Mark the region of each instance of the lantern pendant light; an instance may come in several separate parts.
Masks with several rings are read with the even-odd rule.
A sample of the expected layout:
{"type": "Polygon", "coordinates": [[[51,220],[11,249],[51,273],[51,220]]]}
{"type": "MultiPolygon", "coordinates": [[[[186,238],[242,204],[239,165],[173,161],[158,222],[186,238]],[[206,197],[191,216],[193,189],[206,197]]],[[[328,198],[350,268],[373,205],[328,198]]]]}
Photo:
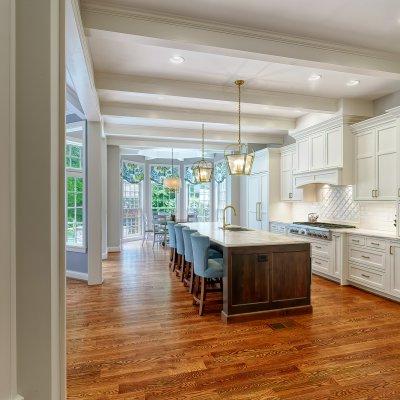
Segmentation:
{"type": "Polygon", "coordinates": [[[205,135],[204,128],[204,124],[202,124],[202,159],[199,161],[193,164],[192,169],[193,173],[196,183],[206,183],[211,182],[213,170],[213,163],[209,161],[206,161],[204,155],[204,139],[205,135]]]}
{"type": "Polygon", "coordinates": [[[174,191],[178,191],[181,187],[181,182],[180,177],[175,176],[174,173],[174,165],[173,148],[172,150],[171,169],[171,176],[164,179],[163,184],[167,189],[174,191]]]}
{"type": "Polygon", "coordinates": [[[224,153],[230,175],[250,175],[255,155],[253,149],[247,144],[243,144],[241,141],[241,87],[245,82],[242,80],[236,80],[235,83],[238,88],[238,143],[229,145],[225,150],[224,153]]]}

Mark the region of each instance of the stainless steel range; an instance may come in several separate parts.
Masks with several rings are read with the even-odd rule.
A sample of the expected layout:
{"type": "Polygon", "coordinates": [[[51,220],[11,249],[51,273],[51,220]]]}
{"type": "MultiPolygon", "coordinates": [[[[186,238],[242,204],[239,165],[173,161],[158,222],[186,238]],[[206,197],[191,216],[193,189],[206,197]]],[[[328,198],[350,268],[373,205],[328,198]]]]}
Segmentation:
{"type": "Polygon", "coordinates": [[[355,226],[336,224],[327,223],[319,222],[295,222],[289,226],[289,233],[297,235],[307,236],[317,238],[328,240],[332,240],[332,229],[355,228],[355,226]]]}

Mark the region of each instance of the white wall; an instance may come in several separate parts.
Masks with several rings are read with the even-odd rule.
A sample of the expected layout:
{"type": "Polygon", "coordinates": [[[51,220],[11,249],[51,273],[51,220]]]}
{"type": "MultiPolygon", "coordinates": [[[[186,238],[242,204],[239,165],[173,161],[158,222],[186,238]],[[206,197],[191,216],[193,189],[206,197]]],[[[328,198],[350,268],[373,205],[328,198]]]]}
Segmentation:
{"type": "Polygon", "coordinates": [[[399,106],[400,106],[400,91],[398,91],[393,93],[374,100],[373,104],[374,106],[374,115],[376,116],[385,113],[386,110],[399,106]]]}
{"type": "Polygon", "coordinates": [[[64,65],[64,27],[59,25],[64,19],[64,0],[36,0],[32,1],[17,1],[16,8],[16,269],[17,295],[17,380],[18,392],[28,400],[55,400],[64,397],[64,343],[65,321],[64,309],[65,261],[65,228],[63,223],[64,215],[64,167],[63,162],[65,134],[64,95],[65,88],[64,65]]]}
{"type": "Polygon", "coordinates": [[[101,214],[102,226],[102,259],[106,259],[108,251],[107,246],[107,186],[107,143],[105,138],[102,138],[101,143],[101,178],[102,192],[101,196],[102,200],[102,210],[101,214]]]}
{"type": "Polygon", "coordinates": [[[0,179],[2,183],[2,190],[0,194],[0,250],[1,254],[0,283],[0,400],[9,400],[14,398],[16,394],[15,337],[15,287],[14,230],[14,171],[13,165],[14,161],[14,112],[13,102],[14,90],[14,17],[13,0],[5,0],[0,3],[0,119],[2,126],[0,138],[0,179]]]}

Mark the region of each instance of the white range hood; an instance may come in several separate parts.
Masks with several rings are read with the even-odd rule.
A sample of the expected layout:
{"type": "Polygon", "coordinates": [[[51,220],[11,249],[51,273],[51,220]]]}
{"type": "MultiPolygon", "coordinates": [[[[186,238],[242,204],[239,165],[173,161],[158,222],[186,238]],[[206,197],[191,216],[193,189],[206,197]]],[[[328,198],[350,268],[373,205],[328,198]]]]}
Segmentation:
{"type": "Polygon", "coordinates": [[[301,188],[307,185],[314,184],[342,185],[347,183],[343,183],[342,174],[342,169],[338,168],[334,168],[329,170],[323,170],[312,172],[293,174],[294,184],[295,188],[301,188]]]}

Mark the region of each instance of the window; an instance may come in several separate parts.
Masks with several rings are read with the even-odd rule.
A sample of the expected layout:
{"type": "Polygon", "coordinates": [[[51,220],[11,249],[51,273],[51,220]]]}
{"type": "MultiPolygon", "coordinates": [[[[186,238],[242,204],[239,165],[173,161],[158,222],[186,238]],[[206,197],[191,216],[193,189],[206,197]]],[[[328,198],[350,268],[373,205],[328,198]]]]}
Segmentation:
{"type": "Polygon", "coordinates": [[[83,206],[84,190],[84,181],[83,177],[68,174],[66,179],[67,181],[67,208],[66,212],[67,216],[67,223],[66,242],[67,246],[75,246],[82,247],[84,244],[84,210],[83,206]]]}
{"type": "Polygon", "coordinates": [[[138,238],[142,235],[142,182],[144,178],[144,170],[143,165],[127,161],[122,161],[122,170],[121,174],[122,180],[122,238],[126,240],[138,238]]]}
{"type": "Polygon", "coordinates": [[[65,150],[66,192],[66,246],[72,250],[80,249],[83,250],[86,245],[85,197],[85,169],[84,146],[84,122],[80,122],[67,125],[66,144],[65,150]]]}
{"type": "Polygon", "coordinates": [[[193,213],[196,215],[199,222],[206,222],[211,220],[211,184],[209,183],[193,184],[188,182],[186,183],[187,193],[187,213],[193,213]]]}
{"type": "Polygon", "coordinates": [[[216,217],[218,222],[222,221],[223,219],[223,210],[227,204],[227,180],[225,179],[224,181],[219,183],[215,181],[216,189],[216,217]]]}
{"type": "MultiPolygon", "coordinates": [[[[160,213],[171,214],[176,215],[178,210],[178,193],[174,191],[168,189],[163,186],[163,181],[165,177],[172,176],[172,166],[156,165],[151,165],[150,168],[151,200],[152,215],[160,213]]],[[[178,167],[174,167],[174,176],[179,176],[179,172],[178,167]]]]}
{"type": "Polygon", "coordinates": [[[219,222],[223,220],[223,210],[227,203],[227,181],[228,173],[226,163],[225,161],[221,161],[215,164],[214,174],[215,204],[215,216],[217,221],[219,222]]]}

